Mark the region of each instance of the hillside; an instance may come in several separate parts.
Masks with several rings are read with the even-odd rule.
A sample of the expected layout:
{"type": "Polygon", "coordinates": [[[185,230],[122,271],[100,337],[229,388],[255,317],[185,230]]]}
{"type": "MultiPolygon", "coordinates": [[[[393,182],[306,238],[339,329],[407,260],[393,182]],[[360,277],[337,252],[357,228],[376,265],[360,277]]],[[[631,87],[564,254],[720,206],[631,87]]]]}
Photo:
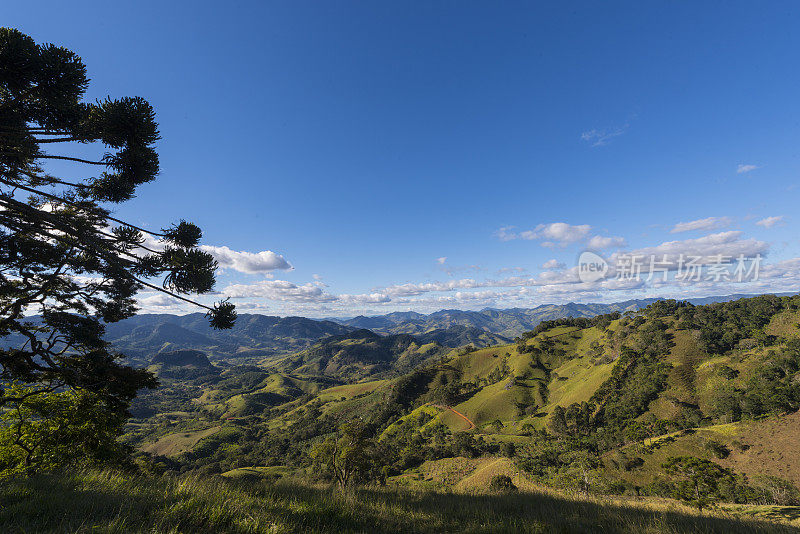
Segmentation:
{"type": "Polygon", "coordinates": [[[182,367],[205,368],[213,366],[204,352],[199,351],[183,350],[181,351],[163,352],[154,356],[151,362],[154,365],[160,365],[164,367],[182,367]]]}
{"type": "Polygon", "coordinates": [[[223,370],[219,377],[171,382],[166,389],[144,396],[151,414],[165,413],[171,425],[153,427],[154,418],[140,407],[127,440],[147,449],[181,450],[163,465],[223,473],[244,466],[280,466],[290,470],[311,464],[309,454],[320,441],[335,436],[342,423],[356,422],[377,452],[391,485],[415,488],[479,488],[495,475],[506,474],[519,483],[604,494],[671,496],[675,482],[662,468],[670,459],[690,456],[723,470],[718,476],[729,485],[715,499],[746,503],[800,504],[800,459],[795,450],[800,387],[800,297],[761,297],[702,306],[672,301],[659,301],[638,312],[545,321],[513,343],[482,348],[451,349],[434,344],[422,345],[411,335],[380,336],[366,329],[329,338],[290,356],[223,370]],[[508,459],[469,479],[435,475],[457,457],[508,459]],[[202,437],[187,449],[183,446],[202,433],[202,437]]]}
{"type": "Polygon", "coordinates": [[[415,334],[414,337],[423,344],[432,343],[437,343],[445,347],[455,348],[470,345],[477,347],[483,347],[509,343],[510,339],[504,337],[478,328],[459,325],[454,325],[447,328],[443,328],[430,330],[420,334],[415,334]]]}
{"type": "MultiPolygon", "coordinates": [[[[135,365],[147,366],[153,354],[164,351],[185,350],[202,350],[213,360],[244,360],[278,356],[301,351],[326,337],[346,334],[359,329],[368,329],[383,335],[404,334],[414,335],[422,344],[434,342],[446,347],[474,346],[479,348],[503,344],[536,327],[540,322],[568,317],[588,317],[615,312],[637,311],[659,299],[645,299],[606,304],[584,304],[542,305],[534,308],[490,309],[479,311],[443,310],[426,315],[414,312],[396,312],[380,316],[322,320],[299,317],[279,317],[254,314],[240,314],[232,330],[217,330],[210,328],[203,314],[198,313],[181,316],[166,314],[141,314],[106,326],[106,339],[135,365]]],[[[692,300],[696,305],[733,300],[744,295],[708,297],[692,300]]],[[[25,341],[17,335],[9,335],[0,342],[0,346],[14,346],[25,341]]],[[[40,319],[35,316],[28,319],[35,325],[40,319]]]]}
{"type": "Polygon", "coordinates": [[[284,372],[305,375],[319,375],[337,378],[344,381],[354,382],[367,377],[376,377],[392,372],[396,374],[409,371],[419,366],[443,356],[450,350],[436,342],[424,342],[412,336],[405,334],[382,336],[364,328],[344,335],[329,337],[305,350],[281,359],[263,363],[266,367],[284,372]]]}
{"type": "MultiPolygon", "coordinates": [[[[216,359],[238,359],[271,357],[303,350],[317,341],[330,336],[344,335],[359,328],[331,322],[297,317],[283,318],[259,315],[245,314],[240,315],[233,329],[225,331],[211,329],[202,314],[192,314],[184,316],[164,315],[140,315],[107,326],[106,339],[127,356],[135,361],[147,361],[152,354],[163,351],[190,349],[203,350],[216,359]]],[[[418,337],[422,344],[435,342],[448,347],[456,347],[469,344],[484,346],[507,342],[507,338],[479,328],[456,324],[419,333],[418,337]]]]}
{"type": "Polygon", "coordinates": [[[203,350],[215,359],[272,357],[304,350],[323,338],[345,334],[360,329],[368,329],[380,334],[412,334],[423,344],[434,342],[447,347],[456,347],[470,344],[480,347],[506,343],[523,332],[532,329],[541,321],[571,316],[586,317],[608,312],[634,310],[646,305],[647,301],[629,301],[610,305],[592,304],[548,305],[530,309],[490,310],[478,312],[444,310],[427,315],[410,312],[399,312],[377,317],[361,317],[345,321],[317,320],[299,317],[278,317],[241,313],[233,329],[225,331],[210,329],[202,313],[179,316],[164,314],[142,314],[107,326],[106,338],[119,350],[134,361],[148,361],[151,355],[160,351],[190,349],[203,350]]]}

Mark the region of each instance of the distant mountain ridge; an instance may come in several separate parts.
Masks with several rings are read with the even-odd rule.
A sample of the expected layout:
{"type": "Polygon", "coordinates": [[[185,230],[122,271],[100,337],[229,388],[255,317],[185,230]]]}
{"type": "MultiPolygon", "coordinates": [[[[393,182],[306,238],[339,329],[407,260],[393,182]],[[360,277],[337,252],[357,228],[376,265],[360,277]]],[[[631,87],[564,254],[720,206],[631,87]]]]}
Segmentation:
{"type": "Polygon", "coordinates": [[[571,303],[560,305],[542,305],[534,308],[486,309],[479,311],[443,310],[426,315],[414,312],[396,312],[380,316],[365,317],[361,316],[338,322],[349,327],[366,328],[382,334],[395,334],[404,333],[416,335],[439,329],[446,329],[456,326],[474,328],[493,333],[508,339],[512,339],[532,329],[542,321],[568,317],[590,317],[605,313],[633,311],[643,308],[659,299],[639,299],[610,304],[583,304],[571,303]]]}
{"type": "MultiPolygon", "coordinates": [[[[403,333],[417,335],[437,329],[445,329],[455,326],[461,326],[483,330],[503,337],[507,339],[512,339],[536,327],[540,322],[568,317],[588,317],[615,312],[636,311],[664,298],[645,298],[628,300],[609,304],[599,303],[588,303],[546,304],[531,308],[520,308],[500,309],[486,308],[480,311],[442,310],[428,314],[413,312],[393,312],[388,314],[375,316],[360,316],[346,319],[328,318],[329,321],[356,328],[366,328],[382,334],[396,334],[403,333]]],[[[730,295],[685,299],[696,305],[724,302],[755,296],[747,294],[734,294],[730,295]]],[[[777,296],[794,294],[786,293],[777,296]]]]}
{"type": "Polygon", "coordinates": [[[329,321],[323,321],[299,317],[282,317],[251,314],[240,314],[233,328],[229,330],[213,330],[204,314],[196,313],[183,316],[164,314],[142,314],[108,325],[105,338],[124,354],[132,359],[148,361],[153,354],[160,352],[187,349],[203,350],[213,357],[222,358],[256,356],[267,356],[298,351],[308,347],[319,338],[350,333],[354,328],[329,321]]]}
{"type": "MultiPolygon", "coordinates": [[[[315,319],[293,316],[283,317],[254,314],[240,314],[232,330],[213,330],[204,314],[196,313],[182,316],[167,314],[141,314],[107,326],[105,338],[134,363],[148,366],[154,354],[178,350],[202,350],[212,359],[280,356],[301,351],[330,336],[346,335],[356,330],[367,329],[382,335],[410,334],[421,344],[434,342],[444,347],[455,347],[472,344],[477,348],[506,343],[544,321],[569,317],[589,317],[614,312],[636,311],[662,298],[630,300],[608,304],[593,303],[583,304],[574,303],[541,305],[534,308],[486,309],[480,311],[442,310],[429,314],[408,311],[368,317],[360,316],[348,319],[315,319]]],[[[753,295],[733,295],[688,299],[693,305],[729,301],[753,295]]],[[[20,336],[8,336],[0,340],[0,347],[12,347],[25,342],[20,336]]],[[[33,323],[39,318],[30,317],[33,323]]]]}

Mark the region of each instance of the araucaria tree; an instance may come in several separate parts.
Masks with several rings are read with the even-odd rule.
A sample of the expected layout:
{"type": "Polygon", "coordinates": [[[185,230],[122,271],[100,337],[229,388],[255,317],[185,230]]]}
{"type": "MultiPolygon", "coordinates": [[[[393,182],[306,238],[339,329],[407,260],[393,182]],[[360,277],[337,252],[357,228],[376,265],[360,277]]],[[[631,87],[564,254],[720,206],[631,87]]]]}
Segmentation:
{"type": "Polygon", "coordinates": [[[153,180],[160,170],[154,144],[159,138],[154,112],[148,102],[138,97],[83,102],[89,79],[81,59],[72,51],[49,44],[37,45],[31,38],[14,29],[2,28],[0,32],[0,412],[8,413],[35,396],[70,392],[91,395],[94,403],[109,413],[124,414],[138,389],[156,385],[150,373],[124,365],[103,338],[104,324],[130,317],[137,311],[135,296],[142,288],[162,292],[206,308],[213,328],[230,328],[235,320],[235,308],[226,301],[210,307],[191,301],[186,295],[207,293],[213,289],[216,263],[211,255],[197,248],[202,230],[185,220],[154,233],[115,218],[110,208],[133,197],[138,186],[153,180]],[[57,159],[60,168],[74,164],[86,178],[76,180],[55,176],[51,169],[57,159]],[[69,150],[81,145],[97,146],[102,155],[93,159],[69,150]]]}

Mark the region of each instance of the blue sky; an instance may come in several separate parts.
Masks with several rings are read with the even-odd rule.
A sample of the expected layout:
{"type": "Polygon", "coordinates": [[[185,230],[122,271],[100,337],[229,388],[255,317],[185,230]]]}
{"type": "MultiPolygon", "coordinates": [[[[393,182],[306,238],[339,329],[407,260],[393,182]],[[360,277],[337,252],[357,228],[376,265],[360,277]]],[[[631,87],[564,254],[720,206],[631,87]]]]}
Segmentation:
{"type": "MultiPolygon", "coordinates": [[[[155,229],[185,217],[199,224],[222,267],[215,297],[232,295],[242,311],[287,315],[328,316],[416,309],[507,307],[571,301],[612,301],[651,296],[692,296],[751,291],[796,291],[800,285],[800,240],[795,229],[800,180],[800,6],[793,2],[577,2],[573,3],[367,2],[13,2],[3,6],[3,24],[81,54],[92,79],[88,97],[141,95],[155,106],[163,139],[157,144],[163,169],[158,180],[141,188],[137,198],[117,210],[122,217],[155,229]],[[592,248],[613,264],[627,252],[764,255],[762,277],[746,285],[717,279],[682,284],[672,279],[662,284],[608,279],[590,283],[578,281],[574,268],[580,251],[592,248]]],[[[144,311],[192,311],[168,299],[144,293],[144,311]]]]}

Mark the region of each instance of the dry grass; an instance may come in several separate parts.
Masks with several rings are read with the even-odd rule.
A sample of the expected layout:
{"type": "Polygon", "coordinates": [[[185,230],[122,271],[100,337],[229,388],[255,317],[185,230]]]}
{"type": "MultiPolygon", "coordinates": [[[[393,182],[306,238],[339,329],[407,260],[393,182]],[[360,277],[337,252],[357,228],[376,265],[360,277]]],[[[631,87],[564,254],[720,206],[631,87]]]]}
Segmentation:
{"type": "Polygon", "coordinates": [[[719,515],[699,516],[677,505],[646,506],[639,503],[576,499],[545,493],[485,494],[462,494],[371,488],[351,490],[343,494],[329,488],[286,483],[271,484],[261,481],[233,481],[220,478],[168,478],[154,479],[107,472],[91,472],[65,476],[45,476],[8,483],[0,488],[0,531],[17,533],[82,532],[234,533],[285,532],[510,532],[706,533],[799,532],[792,527],[719,515]]]}

